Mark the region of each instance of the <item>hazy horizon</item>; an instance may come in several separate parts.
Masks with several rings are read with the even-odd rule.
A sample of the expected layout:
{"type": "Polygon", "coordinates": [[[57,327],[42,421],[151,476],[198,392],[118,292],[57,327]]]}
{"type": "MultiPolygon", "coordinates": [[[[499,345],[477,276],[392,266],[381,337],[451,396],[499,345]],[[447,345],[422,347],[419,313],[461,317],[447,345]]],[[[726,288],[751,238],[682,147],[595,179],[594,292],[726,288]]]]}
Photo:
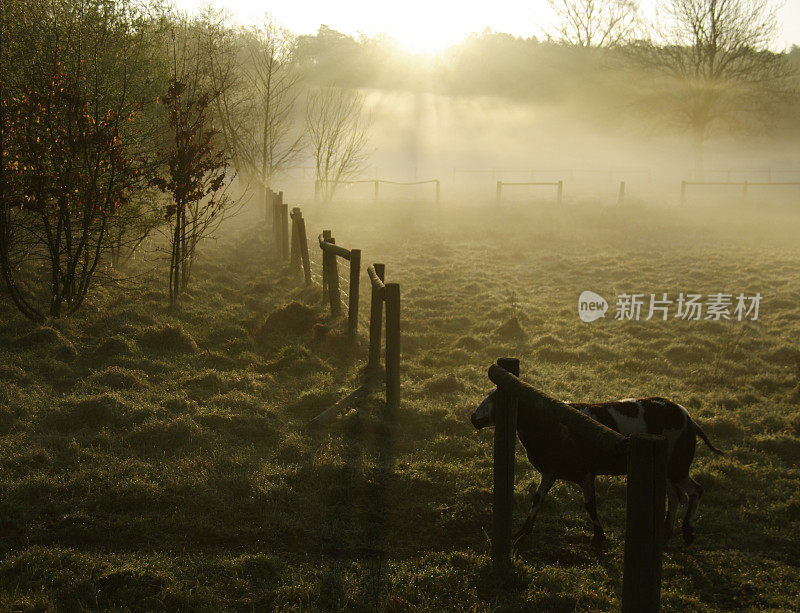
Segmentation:
{"type": "MultiPolygon", "coordinates": [[[[347,35],[389,36],[405,51],[424,53],[436,53],[458,43],[471,34],[482,32],[486,29],[525,38],[543,38],[554,31],[557,20],[546,0],[533,0],[528,3],[501,0],[489,4],[454,6],[450,3],[433,3],[422,0],[409,0],[401,5],[387,5],[371,3],[364,0],[345,0],[334,4],[318,0],[299,0],[295,2],[270,5],[255,5],[245,0],[175,0],[176,7],[191,12],[206,4],[229,10],[240,24],[257,23],[266,12],[271,13],[279,24],[298,34],[314,34],[323,24],[347,35]],[[418,15],[427,15],[428,19],[421,21],[418,15]]],[[[783,2],[777,10],[778,26],[773,49],[778,51],[789,50],[794,45],[800,45],[800,2],[783,2]]],[[[644,17],[649,20],[655,17],[657,0],[639,0],[644,17]]]]}

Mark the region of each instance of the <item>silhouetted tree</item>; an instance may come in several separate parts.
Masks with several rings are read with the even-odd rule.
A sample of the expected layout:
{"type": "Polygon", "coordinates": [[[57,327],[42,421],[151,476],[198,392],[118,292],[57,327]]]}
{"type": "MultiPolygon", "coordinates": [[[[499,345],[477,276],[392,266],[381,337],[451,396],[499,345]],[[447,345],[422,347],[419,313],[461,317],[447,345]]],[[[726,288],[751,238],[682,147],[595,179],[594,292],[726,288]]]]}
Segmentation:
{"type": "Polygon", "coordinates": [[[608,47],[618,45],[632,39],[638,27],[638,4],[633,0],[547,0],[559,20],[557,27],[558,38],[563,42],[572,45],[584,47],[608,47]]]}
{"type": "Polygon", "coordinates": [[[648,99],[651,109],[661,108],[674,114],[679,122],[692,132],[696,177],[704,175],[704,144],[715,129],[741,127],[754,121],[763,122],[780,99],[790,92],[790,81],[793,71],[785,56],[771,51],[768,46],[774,39],[777,24],[775,10],[768,0],[663,0],[661,8],[670,20],[658,30],[659,41],[634,45],[635,55],[655,72],[654,86],[648,99]]]}
{"type": "Polygon", "coordinates": [[[335,87],[327,87],[311,90],[308,95],[306,113],[306,123],[316,171],[316,176],[323,201],[329,201],[336,191],[338,182],[353,178],[362,170],[365,159],[365,151],[369,121],[364,114],[364,97],[360,93],[335,87]]]}

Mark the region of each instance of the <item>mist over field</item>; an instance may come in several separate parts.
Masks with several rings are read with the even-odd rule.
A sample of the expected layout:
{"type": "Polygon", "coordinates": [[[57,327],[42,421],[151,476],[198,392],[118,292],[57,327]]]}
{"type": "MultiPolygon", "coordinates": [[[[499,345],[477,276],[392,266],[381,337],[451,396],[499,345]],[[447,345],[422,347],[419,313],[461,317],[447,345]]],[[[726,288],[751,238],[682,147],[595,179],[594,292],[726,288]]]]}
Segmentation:
{"type": "Polygon", "coordinates": [[[531,7],[530,23],[494,32],[489,25],[519,18],[517,10],[498,2],[496,19],[466,4],[449,21],[419,20],[413,7],[385,9],[353,2],[267,6],[256,20],[211,5],[190,10],[125,0],[0,0],[0,611],[793,611],[798,607],[800,547],[800,47],[791,45],[791,10],[767,0],[550,0],[531,7]],[[313,34],[288,27],[313,17],[313,34]]]}

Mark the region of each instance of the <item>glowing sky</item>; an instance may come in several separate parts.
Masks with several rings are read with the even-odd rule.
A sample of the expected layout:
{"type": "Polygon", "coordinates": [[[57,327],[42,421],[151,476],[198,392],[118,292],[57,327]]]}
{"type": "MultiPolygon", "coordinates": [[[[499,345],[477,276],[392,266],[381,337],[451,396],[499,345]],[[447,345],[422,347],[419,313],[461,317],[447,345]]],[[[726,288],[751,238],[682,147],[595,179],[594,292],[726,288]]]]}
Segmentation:
{"type": "MultiPolygon", "coordinates": [[[[265,11],[272,13],[279,23],[299,34],[315,33],[321,23],[348,34],[364,33],[369,35],[386,34],[396,40],[401,47],[409,51],[434,52],[459,41],[470,32],[480,32],[488,27],[495,31],[527,37],[534,35],[541,37],[552,27],[553,16],[546,0],[473,0],[451,1],[421,0],[398,0],[391,2],[377,0],[211,0],[212,4],[226,8],[242,23],[256,22],[265,11]]],[[[800,0],[787,0],[779,12],[780,30],[775,49],[784,49],[800,43],[800,0]]],[[[179,8],[191,11],[209,0],[175,0],[179,8]]],[[[641,4],[645,13],[651,14],[655,0],[642,0],[641,4]]]]}

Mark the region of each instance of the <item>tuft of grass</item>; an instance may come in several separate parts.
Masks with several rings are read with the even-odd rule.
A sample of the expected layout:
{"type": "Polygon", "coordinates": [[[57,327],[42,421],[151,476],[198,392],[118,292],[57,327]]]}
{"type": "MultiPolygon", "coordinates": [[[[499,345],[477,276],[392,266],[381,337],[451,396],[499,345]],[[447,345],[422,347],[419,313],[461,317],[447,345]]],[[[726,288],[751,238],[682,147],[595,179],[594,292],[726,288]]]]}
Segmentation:
{"type": "Polygon", "coordinates": [[[430,395],[451,394],[465,391],[465,384],[453,373],[434,377],[424,382],[422,386],[422,391],[426,394],[430,395]]]}
{"type": "Polygon", "coordinates": [[[43,415],[44,426],[53,428],[61,432],[71,432],[85,428],[89,428],[98,430],[105,426],[124,426],[132,424],[135,411],[115,393],[105,393],[86,397],[64,401],[61,406],[50,410],[43,415]]]}
{"type": "Polygon", "coordinates": [[[12,343],[15,345],[28,347],[33,346],[52,346],[64,344],[66,340],[59,331],[52,327],[46,326],[40,326],[32,330],[13,339],[12,343]]]}
{"type": "Polygon", "coordinates": [[[501,340],[515,342],[523,342],[527,340],[528,336],[527,334],[523,329],[516,315],[508,319],[495,330],[495,336],[501,340]]]}
{"type": "Polygon", "coordinates": [[[139,334],[138,341],[143,348],[153,351],[169,353],[195,353],[198,349],[197,343],[191,335],[185,331],[180,324],[166,324],[162,326],[151,326],[145,329],[139,334]]]}
{"type": "Polygon", "coordinates": [[[318,318],[317,311],[313,308],[305,304],[295,301],[293,301],[269,314],[260,329],[259,336],[263,336],[273,334],[277,332],[286,332],[299,335],[305,335],[311,329],[318,318]]]}
{"type": "Polygon", "coordinates": [[[141,388],[147,385],[146,381],[147,375],[140,371],[131,370],[117,366],[111,366],[93,374],[89,377],[89,381],[94,384],[113,389],[128,389],[141,388]]]}
{"type": "Polygon", "coordinates": [[[103,340],[97,347],[95,351],[95,355],[101,357],[114,357],[131,354],[131,347],[127,340],[123,337],[110,337],[103,340]]]}

